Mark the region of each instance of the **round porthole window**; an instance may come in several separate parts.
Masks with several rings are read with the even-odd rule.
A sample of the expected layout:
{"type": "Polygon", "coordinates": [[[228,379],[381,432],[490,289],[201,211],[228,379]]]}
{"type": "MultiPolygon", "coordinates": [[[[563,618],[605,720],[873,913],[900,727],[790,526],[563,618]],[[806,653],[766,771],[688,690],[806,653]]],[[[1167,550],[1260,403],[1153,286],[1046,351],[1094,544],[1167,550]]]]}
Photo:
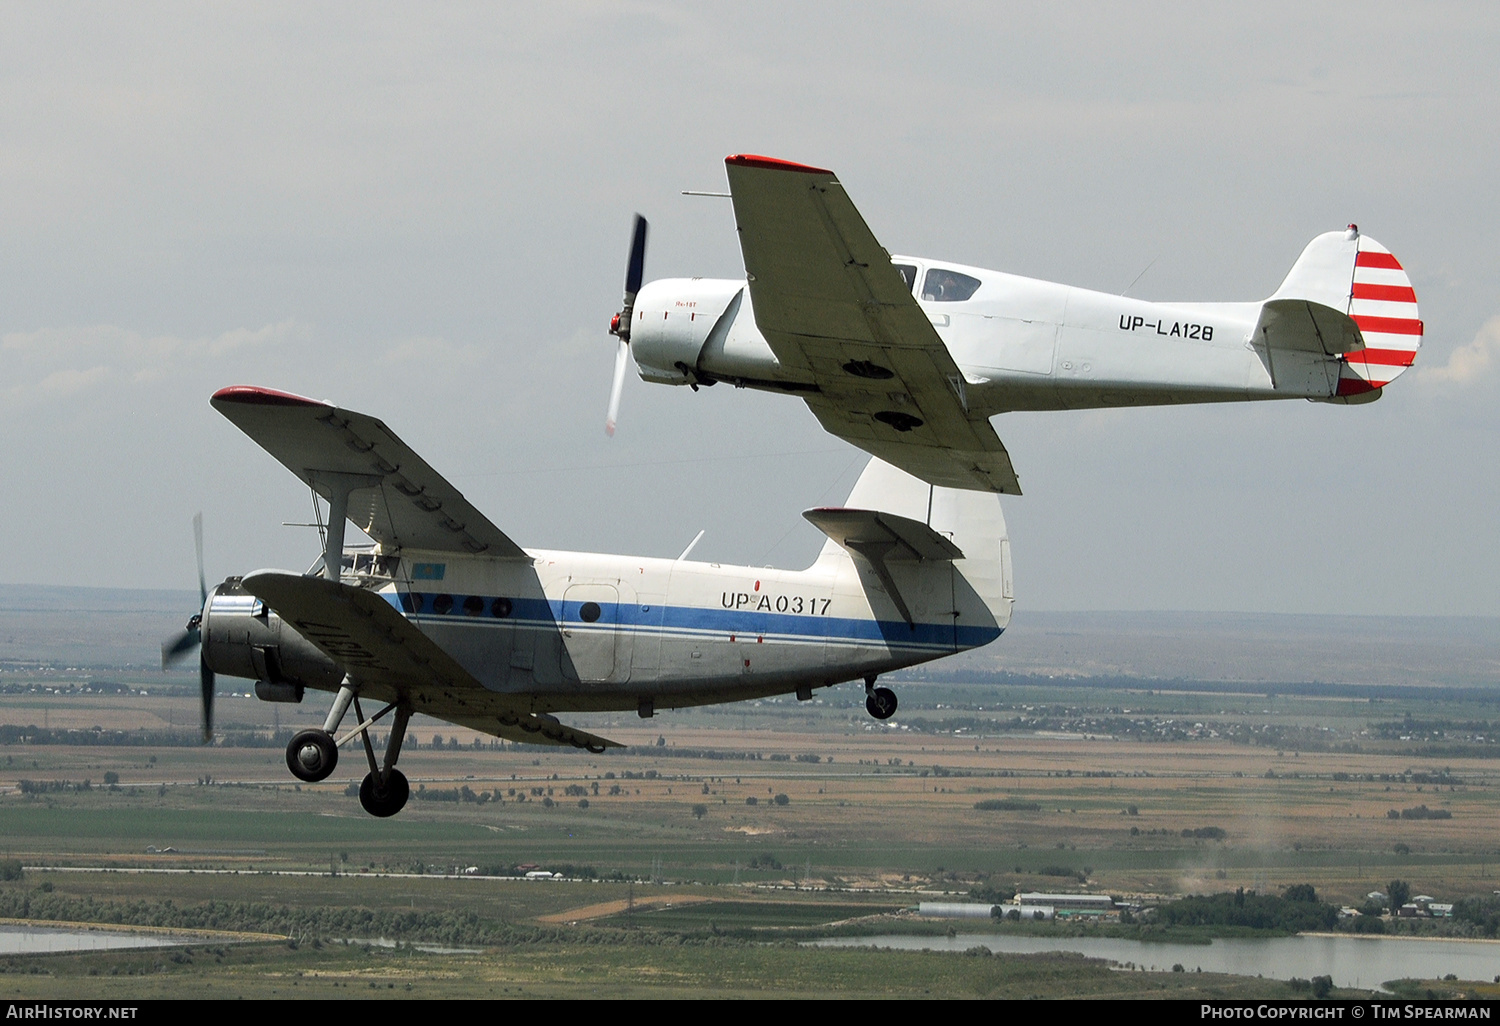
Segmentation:
{"type": "Polygon", "coordinates": [[[595,622],[601,617],[601,608],[596,602],[585,602],[580,608],[580,617],[584,622],[591,623],[595,622]]]}
{"type": "Polygon", "coordinates": [[[438,614],[448,614],[452,609],[454,604],[454,600],[452,596],[447,594],[439,594],[433,598],[433,611],[438,614]]]}
{"type": "Polygon", "coordinates": [[[491,604],[491,613],[494,617],[501,618],[509,617],[512,612],[512,603],[510,599],[503,597],[498,597],[493,600],[491,604]]]}
{"type": "Polygon", "coordinates": [[[483,599],[477,596],[468,596],[463,603],[463,611],[466,616],[479,616],[483,611],[484,607],[484,603],[483,599]]]}

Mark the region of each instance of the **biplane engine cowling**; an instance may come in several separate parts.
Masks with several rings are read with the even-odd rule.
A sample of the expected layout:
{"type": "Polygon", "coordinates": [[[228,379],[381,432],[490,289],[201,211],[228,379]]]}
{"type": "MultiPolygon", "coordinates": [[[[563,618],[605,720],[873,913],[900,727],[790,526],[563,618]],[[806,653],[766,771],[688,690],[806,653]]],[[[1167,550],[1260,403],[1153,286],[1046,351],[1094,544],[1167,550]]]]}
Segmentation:
{"type": "Polygon", "coordinates": [[[643,286],[636,298],[630,343],[641,377],[647,381],[670,384],[694,384],[736,380],[773,381],[782,377],[780,365],[756,325],[744,280],[695,278],[658,280],[643,286]]]}
{"type": "Polygon", "coordinates": [[[230,577],[210,592],[201,625],[203,661],[215,673],[250,679],[268,685],[265,695],[299,694],[302,687],[336,690],[343,678],[344,671],[241,586],[241,577],[230,577]]]}

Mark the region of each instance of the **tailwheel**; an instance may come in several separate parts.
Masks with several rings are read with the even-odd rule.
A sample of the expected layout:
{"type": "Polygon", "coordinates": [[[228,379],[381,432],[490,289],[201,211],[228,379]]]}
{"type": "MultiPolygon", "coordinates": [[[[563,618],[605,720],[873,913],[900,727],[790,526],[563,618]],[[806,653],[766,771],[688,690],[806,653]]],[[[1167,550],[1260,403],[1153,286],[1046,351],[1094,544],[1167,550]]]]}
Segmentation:
{"type": "Polygon", "coordinates": [[[314,783],[324,780],[335,770],[338,760],[338,749],[330,733],[324,730],[308,729],[297,733],[288,744],[286,751],[286,763],[292,774],[302,781],[314,783]]]}
{"type": "Polygon", "coordinates": [[[879,687],[868,690],[866,702],[867,711],[875,718],[881,720],[889,719],[896,712],[898,704],[897,697],[891,689],[883,687],[879,687]]]}
{"type": "Polygon", "coordinates": [[[404,775],[398,769],[392,768],[386,771],[383,787],[378,774],[372,772],[366,775],[360,786],[359,799],[364,810],[373,816],[385,818],[395,815],[404,807],[409,797],[409,784],[404,775]]]}

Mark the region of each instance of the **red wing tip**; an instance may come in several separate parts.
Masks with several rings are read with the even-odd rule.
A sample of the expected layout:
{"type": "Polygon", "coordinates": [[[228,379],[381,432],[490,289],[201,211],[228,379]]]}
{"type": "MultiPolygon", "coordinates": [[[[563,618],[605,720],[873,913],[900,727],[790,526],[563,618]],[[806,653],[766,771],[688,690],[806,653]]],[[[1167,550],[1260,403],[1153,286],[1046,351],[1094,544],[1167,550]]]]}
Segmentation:
{"type": "Polygon", "coordinates": [[[252,405],[287,406],[319,407],[328,405],[319,401],[281,391],[255,386],[238,385],[223,388],[213,394],[211,401],[217,403],[228,402],[252,405]]]}
{"type": "Polygon", "coordinates": [[[746,154],[737,154],[726,157],[725,161],[727,165],[816,174],[833,175],[832,171],[812,166],[760,155],[746,154]]]}

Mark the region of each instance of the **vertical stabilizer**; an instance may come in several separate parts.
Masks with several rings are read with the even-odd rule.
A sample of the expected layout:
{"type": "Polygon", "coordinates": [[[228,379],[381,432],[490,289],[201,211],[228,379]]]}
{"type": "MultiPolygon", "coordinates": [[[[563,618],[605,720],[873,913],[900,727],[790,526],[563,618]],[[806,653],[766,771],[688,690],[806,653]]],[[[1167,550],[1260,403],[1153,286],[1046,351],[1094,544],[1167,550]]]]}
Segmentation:
{"type": "Polygon", "coordinates": [[[1344,353],[1334,397],[1350,401],[1367,401],[1414,363],[1424,331],[1411,281],[1399,261],[1389,250],[1351,225],[1345,232],[1324,233],[1309,243],[1271,300],[1299,299],[1322,305],[1347,314],[1359,328],[1364,347],[1344,353]]]}
{"type": "MultiPolygon", "coordinates": [[[[1002,630],[1009,622],[1013,600],[1008,532],[997,494],[930,485],[878,459],[871,459],[846,500],[845,507],[890,513],[926,524],[958,547],[965,557],[952,563],[986,605],[1002,630]]],[[[825,545],[818,561],[848,558],[841,547],[831,539],[825,545]]]]}

